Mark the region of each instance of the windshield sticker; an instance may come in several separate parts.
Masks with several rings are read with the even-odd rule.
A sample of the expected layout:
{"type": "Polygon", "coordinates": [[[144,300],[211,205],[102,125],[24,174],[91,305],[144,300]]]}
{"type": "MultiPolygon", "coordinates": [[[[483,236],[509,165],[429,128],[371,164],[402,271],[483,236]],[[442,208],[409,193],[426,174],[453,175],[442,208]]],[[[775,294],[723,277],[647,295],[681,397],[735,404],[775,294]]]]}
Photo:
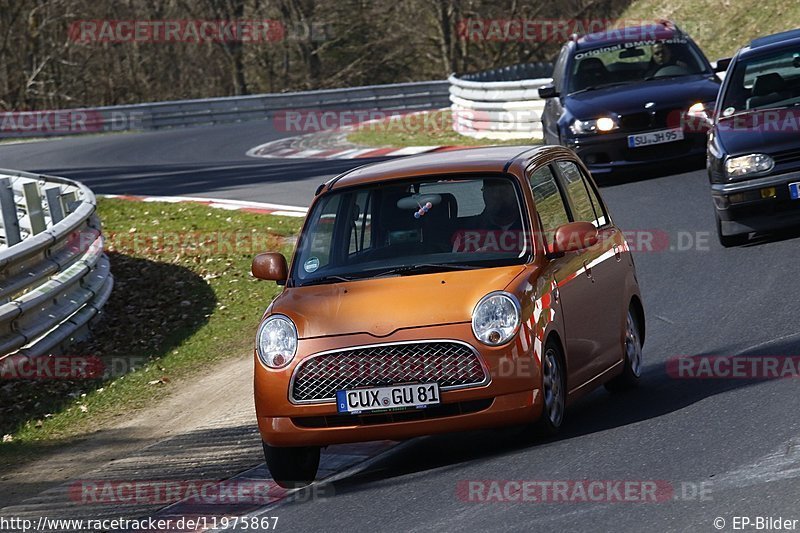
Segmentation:
{"type": "Polygon", "coordinates": [[[727,107],[723,112],[723,116],[727,116],[726,117],[731,115],[735,112],[735,108],[733,107],[727,107]]]}
{"type": "Polygon", "coordinates": [[[309,273],[315,272],[319,267],[320,263],[318,257],[312,257],[304,263],[304,270],[309,273]]]}
{"type": "Polygon", "coordinates": [[[656,44],[687,44],[688,40],[684,38],[672,38],[670,39],[661,39],[643,40],[629,41],[609,46],[602,47],[575,54],[573,59],[578,60],[583,58],[595,56],[625,49],[636,48],[646,46],[652,46],[656,44]]]}

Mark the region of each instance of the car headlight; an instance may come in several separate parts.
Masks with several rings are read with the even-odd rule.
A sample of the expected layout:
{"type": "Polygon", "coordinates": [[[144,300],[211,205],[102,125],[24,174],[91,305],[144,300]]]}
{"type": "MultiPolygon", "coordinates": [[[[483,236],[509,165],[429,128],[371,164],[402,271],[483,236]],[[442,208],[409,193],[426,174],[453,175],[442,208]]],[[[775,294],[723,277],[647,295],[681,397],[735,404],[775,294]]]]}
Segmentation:
{"type": "Polygon", "coordinates": [[[589,134],[604,133],[618,128],[619,127],[615,119],[608,117],[601,117],[597,119],[585,120],[574,120],[570,127],[573,134],[589,134]]]}
{"type": "Polygon", "coordinates": [[[765,154],[752,154],[748,155],[730,158],[725,163],[725,168],[728,178],[735,178],[749,175],[765,173],[770,171],[774,166],[774,160],[769,156],[765,154]]]}
{"type": "Polygon", "coordinates": [[[296,353],[298,338],[296,327],[290,319],[283,315],[275,314],[263,321],[258,330],[256,341],[256,347],[259,358],[266,366],[277,369],[284,367],[292,361],[296,353]]]}
{"type": "Polygon", "coordinates": [[[493,346],[501,345],[509,341],[518,331],[520,324],[520,305],[516,297],[506,292],[498,291],[490,293],[482,298],[475,307],[472,317],[472,329],[475,336],[482,343],[493,346]]]}
{"type": "Polygon", "coordinates": [[[709,119],[713,114],[713,110],[715,102],[707,102],[705,103],[699,102],[694,104],[689,107],[687,112],[687,116],[695,118],[709,119]]]}

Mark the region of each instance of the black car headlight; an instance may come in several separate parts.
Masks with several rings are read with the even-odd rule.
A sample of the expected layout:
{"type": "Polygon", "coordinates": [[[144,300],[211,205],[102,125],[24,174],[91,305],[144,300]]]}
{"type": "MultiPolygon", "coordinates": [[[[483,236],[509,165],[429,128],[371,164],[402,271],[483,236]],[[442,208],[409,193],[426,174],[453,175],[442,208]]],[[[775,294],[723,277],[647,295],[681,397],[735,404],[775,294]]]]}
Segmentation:
{"type": "Polygon", "coordinates": [[[751,154],[747,155],[729,158],[725,162],[725,171],[729,179],[741,178],[742,177],[767,173],[773,169],[774,165],[774,160],[769,156],[765,154],[751,154]]]}
{"type": "Polygon", "coordinates": [[[599,117],[601,118],[586,120],[575,119],[570,126],[572,133],[577,135],[605,133],[617,129],[619,126],[616,120],[611,117],[599,117]]]}

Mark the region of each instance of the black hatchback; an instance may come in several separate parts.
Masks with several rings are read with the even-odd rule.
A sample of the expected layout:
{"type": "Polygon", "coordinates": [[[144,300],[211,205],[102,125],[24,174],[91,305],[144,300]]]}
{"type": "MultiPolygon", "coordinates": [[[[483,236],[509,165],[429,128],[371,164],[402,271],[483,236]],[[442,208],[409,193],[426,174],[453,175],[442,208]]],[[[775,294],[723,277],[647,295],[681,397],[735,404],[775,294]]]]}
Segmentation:
{"type": "Polygon", "coordinates": [[[555,64],[552,84],[539,89],[539,96],[546,99],[542,120],[545,143],[566,145],[577,153],[596,177],[668,162],[684,162],[693,159],[700,168],[705,158],[707,128],[698,128],[696,120],[710,114],[720,86],[720,81],[705,56],[691,38],[671,22],[663,21],[653,24],[605,31],[572,38],[563,47],[555,64]],[[694,120],[688,128],[686,118],[694,120]]]}
{"type": "Polygon", "coordinates": [[[764,232],[791,226],[800,226],[800,29],[756,39],[738,51],[732,59],[719,61],[720,66],[730,61],[719,96],[708,143],[708,171],[716,215],[718,235],[722,245],[731,246],[746,243],[751,232],[764,232]]]}

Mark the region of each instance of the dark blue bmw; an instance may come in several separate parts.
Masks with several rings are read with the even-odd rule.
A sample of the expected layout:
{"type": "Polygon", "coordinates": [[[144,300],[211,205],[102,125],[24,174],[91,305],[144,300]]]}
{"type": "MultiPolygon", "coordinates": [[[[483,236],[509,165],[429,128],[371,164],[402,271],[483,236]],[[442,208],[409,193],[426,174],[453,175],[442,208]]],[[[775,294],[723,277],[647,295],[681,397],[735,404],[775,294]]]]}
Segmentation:
{"type": "Polygon", "coordinates": [[[560,144],[575,150],[596,177],[625,170],[636,170],[648,165],[695,160],[700,167],[705,160],[707,127],[698,127],[711,112],[721,83],[707,59],[692,39],[671,22],[663,21],[648,25],[604,31],[570,39],[563,47],[555,64],[552,84],[540,89],[539,96],[546,99],[542,120],[545,143],[560,144]]]}

